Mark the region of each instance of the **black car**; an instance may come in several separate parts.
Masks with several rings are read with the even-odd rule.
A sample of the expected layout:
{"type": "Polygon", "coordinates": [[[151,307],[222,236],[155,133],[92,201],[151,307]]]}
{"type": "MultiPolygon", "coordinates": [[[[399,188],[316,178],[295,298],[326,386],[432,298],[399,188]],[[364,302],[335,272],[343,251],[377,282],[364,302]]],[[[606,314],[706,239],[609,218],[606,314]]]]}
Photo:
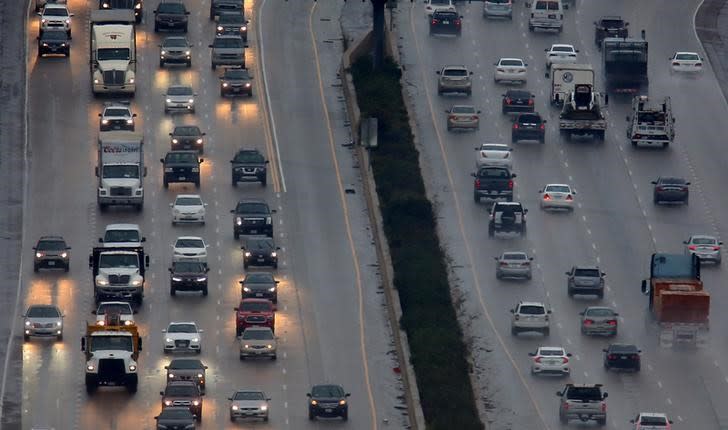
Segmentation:
{"type": "Polygon", "coordinates": [[[280,282],[276,280],[271,272],[254,272],[246,275],[246,277],[240,282],[241,286],[241,293],[242,299],[251,298],[266,299],[270,300],[274,303],[277,303],[277,284],[280,282]]]}
{"type": "Polygon", "coordinates": [[[182,2],[164,0],[158,4],[157,8],[154,12],[155,16],[154,31],[158,32],[161,30],[174,30],[181,29],[183,33],[188,31],[188,16],[190,13],[182,2]]]}
{"type": "Polygon", "coordinates": [[[163,187],[168,189],[169,183],[194,183],[196,187],[200,187],[200,164],[205,160],[198,157],[197,151],[182,150],[180,151],[171,151],[166,154],[165,158],[159,159],[164,168],[163,179],[163,187]]]}
{"type": "MultiPolygon", "coordinates": [[[[140,23],[142,19],[143,15],[143,0],[99,0],[99,9],[124,9],[129,10],[134,12],[135,20],[136,23],[140,23]]],[[[66,4],[66,1],[62,2],[66,4]]]]}
{"type": "Polygon", "coordinates": [[[342,387],[338,385],[330,385],[316,385],[312,387],[311,392],[306,394],[309,398],[309,420],[313,420],[317,417],[341,417],[344,421],[348,421],[348,404],[347,399],[351,393],[346,393],[342,387]]]}
{"type": "Polygon", "coordinates": [[[267,183],[267,166],[268,162],[258,149],[240,149],[231,161],[232,177],[232,185],[237,186],[238,182],[259,182],[265,187],[267,183]]]}
{"type": "Polygon", "coordinates": [[[502,113],[504,114],[524,112],[534,112],[535,108],[534,101],[534,96],[529,90],[511,89],[502,95],[502,113]]]}
{"type": "Polygon", "coordinates": [[[201,154],[203,153],[204,145],[204,137],[207,133],[202,132],[198,126],[186,125],[179,125],[181,126],[176,126],[170,134],[171,140],[171,150],[193,150],[197,151],[201,154]]]}
{"type": "Polygon", "coordinates": [[[610,344],[608,348],[603,349],[604,355],[604,366],[605,370],[615,369],[626,370],[632,370],[639,373],[641,366],[640,351],[635,345],[629,344],[610,344]]]}
{"type": "Polygon", "coordinates": [[[250,97],[253,95],[252,82],[253,78],[249,73],[247,69],[238,67],[227,68],[220,78],[220,96],[224,97],[228,95],[240,95],[244,94],[250,97]]]}
{"type": "Polygon", "coordinates": [[[164,391],[159,391],[162,398],[162,409],[171,406],[184,406],[188,408],[191,413],[195,415],[197,422],[202,420],[203,395],[200,391],[196,383],[192,381],[177,381],[168,383],[164,391]]]}
{"type": "Polygon", "coordinates": [[[70,258],[69,251],[71,247],[67,245],[62,236],[41,236],[33,250],[35,251],[34,258],[34,272],[38,272],[41,267],[50,268],[62,268],[67,273],[70,268],[70,258]]]}
{"type": "Polygon", "coordinates": [[[488,232],[488,237],[494,237],[496,233],[517,233],[524,237],[527,230],[527,223],[526,215],[528,210],[524,208],[520,202],[495,202],[492,206],[489,219],[488,232]]]}
{"type": "Polygon", "coordinates": [[[42,32],[37,38],[38,42],[38,56],[40,57],[51,54],[58,55],[70,56],[71,39],[65,31],[49,31],[51,30],[42,32]]]}
{"type": "Polygon", "coordinates": [[[533,112],[534,113],[523,113],[518,115],[515,119],[512,127],[511,138],[512,143],[516,143],[520,140],[528,139],[529,140],[538,140],[541,144],[545,143],[545,123],[548,122],[537,113],[533,112]]]}
{"type": "Polygon", "coordinates": [[[155,419],[157,421],[156,430],[178,429],[182,429],[186,430],[195,428],[195,417],[188,407],[178,406],[169,406],[163,408],[161,412],[155,419]]]}
{"type": "Polygon", "coordinates": [[[594,21],[595,29],[595,43],[600,50],[603,39],[612,37],[621,38],[628,38],[628,29],[629,23],[624,21],[620,16],[603,16],[598,21],[594,21]]]}
{"type": "Polygon", "coordinates": [[[460,36],[462,29],[462,17],[457,12],[441,10],[437,10],[431,15],[429,30],[430,35],[443,34],[450,34],[460,36]]]}
{"type": "Polygon", "coordinates": [[[234,239],[239,239],[240,235],[265,235],[269,237],[273,237],[273,231],[272,214],[276,211],[269,208],[268,204],[264,200],[258,199],[246,199],[238,202],[235,209],[229,211],[234,214],[234,239]]]}
{"type": "Polygon", "coordinates": [[[250,265],[259,266],[271,266],[276,270],[278,267],[278,257],[277,252],[281,248],[276,246],[274,240],[271,238],[254,236],[247,239],[244,246],[240,247],[244,252],[244,268],[247,269],[250,265]]]}
{"type": "Polygon", "coordinates": [[[244,8],[243,6],[244,0],[211,0],[210,5],[210,19],[214,20],[215,18],[224,13],[243,13],[244,8]]]}
{"type": "Polygon", "coordinates": [[[654,185],[653,196],[653,204],[659,204],[665,202],[679,202],[687,205],[689,201],[689,187],[690,183],[683,178],[673,177],[657,177],[659,178],[655,181],[650,182],[654,185]]]}
{"type": "Polygon", "coordinates": [[[200,390],[200,392],[204,394],[206,390],[206,370],[209,367],[205,365],[198,359],[186,358],[175,358],[164,368],[167,371],[166,378],[167,383],[178,381],[190,381],[195,382],[200,390]]]}
{"type": "Polygon", "coordinates": [[[249,20],[246,19],[242,10],[240,12],[222,13],[220,14],[217,22],[216,31],[217,35],[224,35],[229,34],[241,36],[246,43],[248,40],[248,28],[249,20]]]}
{"type": "Polygon", "coordinates": [[[208,296],[208,276],[209,268],[205,263],[189,261],[178,261],[172,263],[172,266],[168,269],[170,273],[170,295],[175,296],[177,291],[201,291],[203,296],[208,296]]]}

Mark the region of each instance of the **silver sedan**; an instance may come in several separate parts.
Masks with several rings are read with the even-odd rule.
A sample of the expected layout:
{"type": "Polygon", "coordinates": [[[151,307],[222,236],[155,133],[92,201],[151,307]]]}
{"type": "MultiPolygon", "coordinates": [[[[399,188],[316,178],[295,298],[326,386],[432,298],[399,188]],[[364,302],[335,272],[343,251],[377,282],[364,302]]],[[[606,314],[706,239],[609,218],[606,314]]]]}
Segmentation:
{"type": "Polygon", "coordinates": [[[449,110],[445,110],[447,117],[447,130],[450,131],[456,129],[479,130],[479,115],[481,111],[470,105],[454,105],[449,110]]]}
{"type": "Polygon", "coordinates": [[[496,261],[496,278],[499,279],[506,277],[532,279],[532,273],[531,262],[534,257],[529,257],[527,253],[518,251],[516,252],[503,252],[500,257],[493,257],[496,261]]]}
{"type": "Polygon", "coordinates": [[[531,370],[531,374],[554,374],[563,376],[570,374],[570,368],[569,359],[573,354],[567,353],[565,349],[561,347],[549,347],[543,346],[538,348],[536,352],[528,353],[532,357],[531,370]]]}
{"type": "Polygon", "coordinates": [[[619,314],[609,307],[594,306],[592,307],[587,307],[584,311],[580,313],[580,319],[581,333],[585,335],[597,335],[616,336],[618,332],[618,318],[619,314]]]}
{"type": "Polygon", "coordinates": [[[689,239],[683,242],[685,245],[685,253],[696,255],[700,258],[701,262],[710,261],[720,265],[721,261],[721,251],[723,242],[718,240],[716,237],[707,235],[693,235],[689,237],[689,239]]]}

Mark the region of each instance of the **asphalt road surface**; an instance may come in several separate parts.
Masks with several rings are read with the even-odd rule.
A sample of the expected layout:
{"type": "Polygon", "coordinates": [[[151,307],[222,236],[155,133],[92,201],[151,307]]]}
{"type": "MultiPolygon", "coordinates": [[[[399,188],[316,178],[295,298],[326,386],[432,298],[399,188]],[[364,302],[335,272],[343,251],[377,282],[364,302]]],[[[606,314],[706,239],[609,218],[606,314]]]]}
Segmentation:
{"type": "Polygon", "coordinates": [[[186,2],[191,11],[188,37],[195,45],[192,68],[158,68],[158,43],[165,34],[153,34],[152,12],[158,1],[145,2],[145,21],[137,27],[137,93],[132,105],[146,140],[146,203],[141,215],[121,208],[102,213],[96,207],[94,171],[99,114],[103,100],[92,97],[88,74],[89,18],[92,2],[68,0],[73,16],[73,46],[70,58],[36,58],[37,16],[28,15],[30,148],[30,194],[23,247],[24,304],[55,303],[66,313],[64,342],[33,340],[23,345],[23,427],[47,425],[60,429],[123,428],[150,429],[161,407],[158,392],[164,388],[164,367],[172,357],[162,354],[162,331],[170,321],[193,320],[204,330],[202,360],[209,368],[201,429],[242,428],[248,424],[229,424],[227,397],[238,388],[261,388],[272,398],[271,421],[255,428],[327,428],[331,422],[309,422],[305,395],[311,384],[327,381],[342,384],[351,395],[348,428],[375,429],[384,423],[400,429],[408,422],[400,409],[401,384],[394,370],[395,360],[358,171],[349,149],[341,145],[350,141],[336,76],[342,50],[337,18],[341,5],[308,2],[246,1],[247,15],[252,19],[247,62],[255,76],[253,98],[220,99],[217,72],[210,69],[209,48],[215,29],[207,14],[209,2],[186,2]],[[122,389],[104,388],[89,397],[84,388],[84,360],[79,341],[94,308],[88,254],[107,224],[122,222],[139,223],[147,239],[145,250],[151,257],[144,303],[136,317],[145,342],[139,361],[140,377],[139,393],[131,396],[122,389]],[[233,308],[239,303],[243,261],[239,245],[233,238],[231,208],[242,197],[264,197],[274,209],[275,239],[283,251],[277,277],[281,280],[276,331],[279,341],[278,361],[238,361],[233,308]],[[200,193],[208,205],[206,226],[172,226],[169,204],[177,194],[196,192],[192,185],[171,184],[167,191],[162,187],[160,158],[169,150],[169,134],[174,124],[197,123],[207,134],[200,193]],[[200,235],[209,243],[210,291],[209,297],[181,294],[173,299],[168,293],[171,244],[180,235],[200,235]],[[43,234],[62,234],[73,248],[70,274],[45,271],[34,275],[28,263],[34,241],[43,234]],[[239,146],[259,148],[270,160],[268,188],[253,184],[231,187],[229,160],[239,146]],[[164,115],[162,95],[168,84],[190,83],[198,94],[195,115],[164,115]]]}
{"type": "MultiPolygon", "coordinates": [[[[698,352],[659,348],[655,327],[647,316],[647,298],[640,293],[640,281],[648,276],[651,252],[683,252],[682,242],[691,234],[704,233],[726,237],[728,202],[723,197],[728,177],[728,156],[723,149],[728,107],[710,66],[696,79],[670,73],[667,59],[675,50],[702,51],[692,24],[699,1],[675,2],[617,0],[609,2],[580,2],[565,12],[564,33],[528,32],[528,14],[522,1],[515,2],[513,21],[484,20],[480,2],[458,4],[464,18],[462,37],[429,37],[422,3],[400,5],[397,16],[407,91],[413,100],[426,181],[438,207],[441,235],[453,262],[458,296],[462,297],[462,315],[470,338],[485,417],[492,429],[559,428],[557,392],[567,380],[577,383],[602,383],[608,393],[608,428],[624,429],[640,411],[666,412],[675,422],[674,428],[726,428],[725,400],[728,395],[728,342],[719,329],[728,323],[724,308],[728,301],[725,270],[721,267],[705,267],[702,278],[712,296],[711,335],[709,344],[698,352]],[[579,63],[593,64],[601,86],[602,62],[593,40],[593,22],[601,15],[620,15],[629,21],[632,35],[645,28],[649,43],[649,95],[654,98],[670,95],[677,122],[675,143],[667,150],[633,149],[625,137],[629,100],[612,96],[608,110],[609,124],[605,143],[582,140],[567,142],[558,137],[558,111],[548,105],[549,81],[544,78],[544,50],[554,43],[573,43],[579,51],[579,63]],[[522,57],[529,65],[527,88],[536,94],[536,109],[548,119],[546,143],[513,143],[517,199],[530,209],[526,239],[492,239],[487,237],[487,206],[473,203],[471,173],[474,168],[474,147],[484,142],[510,143],[510,121],[500,113],[501,96],[508,86],[493,84],[494,64],[501,57],[522,57]],[[636,375],[607,372],[602,367],[603,350],[612,340],[588,338],[579,333],[578,312],[593,304],[613,305],[620,314],[620,332],[615,342],[636,343],[642,350],[642,371],[636,375]],[[553,308],[551,336],[547,339],[534,335],[510,336],[510,309],[520,300],[541,300],[553,308]],[[567,298],[565,271],[574,264],[598,264],[608,275],[605,299],[567,298]],[[571,377],[563,379],[531,377],[528,353],[543,345],[561,345],[573,353],[571,377]],[[495,280],[493,258],[505,250],[527,250],[536,258],[533,281],[517,282],[495,280]],[[437,96],[435,71],[448,64],[466,64],[474,73],[472,98],[437,96]],[[682,175],[692,182],[689,206],[653,206],[651,181],[659,175],[682,175]],[[546,213],[538,209],[538,190],[547,183],[569,182],[579,193],[574,213],[546,213]],[[458,103],[473,104],[482,110],[480,131],[474,133],[447,133],[444,110],[458,103]]],[[[589,428],[596,425],[572,423],[572,427],[589,428]]]]}

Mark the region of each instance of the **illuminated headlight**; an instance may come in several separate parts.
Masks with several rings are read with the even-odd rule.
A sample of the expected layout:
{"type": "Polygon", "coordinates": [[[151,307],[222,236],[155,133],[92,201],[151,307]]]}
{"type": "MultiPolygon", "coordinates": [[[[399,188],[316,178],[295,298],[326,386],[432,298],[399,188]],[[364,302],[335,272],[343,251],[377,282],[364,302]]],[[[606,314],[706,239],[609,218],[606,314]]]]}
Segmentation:
{"type": "Polygon", "coordinates": [[[251,87],[251,84],[250,83],[246,83],[245,86],[247,88],[251,87]]]}
{"type": "Polygon", "coordinates": [[[165,402],[164,402],[166,406],[169,406],[173,403],[169,400],[165,400],[165,402]]]}
{"type": "Polygon", "coordinates": [[[66,19],[65,22],[66,24],[70,24],[71,20],[70,22],[70,19],[66,19]]]}
{"type": "Polygon", "coordinates": [[[180,277],[172,277],[172,280],[176,282],[181,282],[182,280],[182,278],[180,277]]]}
{"type": "Polygon", "coordinates": [[[30,330],[25,330],[25,334],[28,335],[30,334],[30,330]]]}
{"type": "Polygon", "coordinates": [[[340,400],[339,403],[339,405],[346,405],[346,400],[340,400]]]}
{"type": "Polygon", "coordinates": [[[271,292],[275,292],[275,287],[272,287],[267,291],[271,292]]]}
{"type": "Polygon", "coordinates": [[[36,252],[36,258],[40,258],[43,257],[43,253],[39,252],[36,252]]]}
{"type": "Polygon", "coordinates": [[[250,345],[246,344],[244,346],[245,350],[246,349],[250,348],[250,345]]]}
{"type": "Polygon", "coordinates": [[[197,343],[195,342],[199,342],[199,338],[193,338],[191,341],[197,343]]]}
{"type": "Polygon", "coordinates": [[[97,325],[99,326],[103,326],[105,325],[105,321],[101,320],[99,320],[98,322],[97,320],[97,325]]]}
{"type": "Polygon", "coordinates": [[[87,366],[87,370],[90,371],[94,371],[95,369],[94,365],[90,364],[88,365],[87,366]]]}
{"type": "Polygon", "coordinates": [[[62,333],[62,331],[60,330],[58,330],[56,331],[57,335],[61,335],[62,333]]]}
{"type": "Polygon", "coordinates": [[[128,119],[127,118],[126,123],[130,125],[133,124],[133,119],[128,119]]]}
{"type": "Polygon", "coordinates": [[[260,409],[262,410],[260,411],[267,411],[268,408],[267,405],[262,405],[260,409]]]}
{"type": "Polygon", "coordinates": [[[271,257],[277,257],[277,251],[276,253],[275,251],[271,253],[271,257]]]}
{"type": "Polygon", "coordinates": [[[203,282],[207,280],[207,278],[205,277],[198,277],[200,278],[196,278],[196,282],[203,282]]]}
{"type": "Polygon", "coordinates": [[[198,144],[202,144],[203,142],[204,141],[200,138],[201,139],[197,139],[196,142],[198,144]]]}
{"type": "Polygon", "coordinates": [[[106,119],[102,119],[102,124],[108,124],[109,121],[106,119]]]}
{"type": "Polygon", "coordinates": [[[250,292],[251,291],[249,287],[243,287],[243,291],[248,292],[250,292]]]}
{"type": "Polygon", "coordinates": [[[47,20],[43,18],[42,20],[41,18],[41,23],[46,23],[47,21],[47,20]]]}
{"type": "Polygon", "coordinates": [[[173,168],[167,167],[164,169],[165,173],[171,173],[173,172],[173,168]]]}
{"type": "Polygon", "coordinates": [[[141,10],[142,5],[141,3],[137,3],[135,6],[135,9],[139,10],[140,8],[141,10]]]}
{"type": "Polygon", "coordinates": [[[65,258],[69,257],[68,256],[67,252],[63,252],[62,254],[61,252],[61,257],[65,259],[65,258]]]}
{"type": "Polygon", "coordinates": [[[134,83],[135,81],[135,79],[134,78],[130,78],[129,81],[129,83],[134,83]]]}
{"type": "Polygon", "coordinates": [[[163,56],[166,55],[166,51],[162,50],[160,54],[161,55],[163,56]]]}
{"type": "Polygon", "coordinates": [[[247,27],[246,26],[242,26],[244,27],[241,27],[241,31],[247,31],[247,27]]]}
{"type": "Polygon", "coordinates": [[[223,82],[222,86],[224,87],[228,87],[228,83],[227,82],[223,82]]]}
{"type": "Polygon", "coordinates": [[[232,410],[237,411],[239,409],[237,405],[232,405],[231,408],[232,410]]]}
{"type": "Polygon", "coordinates": [[[318,403],[316,400],[311,400],[311,405],[316,406],[318,403]]]}
{"type": "Polygon", "coordinates": [[[136,371],[137,367],[137,366],[132,364],[130,365],[129,366],[129,371],[136,371]]]}
{"type": "Polygon", "coordinates": [[[185,51],[185,55],[189,55],[187,56],[191,55],[191,51],[187,50],[189,51],[185,51]]]}
{"type": "Polygon", "coordinates": [[[245,258],[246,257],[250,257],[251,255],[251,253],[247,251],[244,253],[245,258]]]}
{"type": "Polygon", "coordinates": [[[191,171],[194,172],[198,172],[200,171],[199,168],[192,168],[191,171]]]}
{"type": "Polygon", "coordinates": [[[94,84],[98,84],[99,82],[99,80],[98,79],[94,79],[94,84]]]}
{"type": "Polygon", "coordinates": [[[43,43],[42,45],[43,47],[47,47],[50,46],[46,43],[43,43]]]}
{"type": "Polygon", "coordinates": [[[176,376],[172,373],[169,373],[168,376],[169,378],[173,378],[176,376]]]}
{"type": "Polygon", "coordinates": [[[198,373],[197,376],[199,378],[203,378],[204,375],[200,373],[198,373]]]}
{"type": "Polygon", "coordinates": [[[56,326],[59,327],[63,326],[62,325],[62,322],[58,321],[57,323],[56,321],[56,326]]]}
{"type": "Polygon", "coordinates": [[[194,99],[190,98],[192,99],[190,99],[187,101],[191,104],[194,103],[194,99]]]}
{"type": "Polygon", "coordinates": [[[103,3],[102,7],[104,8],[108,8],[109,6],[109,4],[105,2],[106,3],[103,3]]]}
{"type": "Polygon", "coordinates": [[[134,322],[130,320],[126,320],[125,322],[124,320],[124,325],[126,326],[130,326],[134,324],[134,322]]]}
{"type": "Polygon", "coordinates": [[[236,223],[238,226],[242,225],[242,219],[240,217],[236,217],[236,223]]]}
{"type": "Polygon", "coordinates": [[[108,280],[104,278],[98,277],[96,280],[97,285],[101,286],[105,286],[109,285],[109,281],[108,280]]]}
{"type": "Polygon", "coordinates": [[[268,349],[272,349],[273,347],[273,346],[269,344],[270,345],[266,345],[266,346],[268,349]]]}
{"type": "Polygon", "coordinates": [[[141,279],[134,279],[136,280],[132,281],[132,285],[135,286],[139,286],[143,284],[141,283],[143,283],[141,279]]]}
{"type": "Polygon", "coordinates": [[[173,339],[169,338],[167,338],[165,339],[167,343],[172,343],[173,341],[173,339]]]}
{"type": "Polygon", "coordinates": [[[199,401],[197,400],[195,400],[191,403],[195,406],[198,406],[199,405],[199,401]]]}
{"type": "Polygon", "coordinates": [[[178,139],[174,138],[173,140],[172,138],[172,143],[176,144],[178,143],[178,139]]]}
{"type": "Polygon", "coordinates": [[[66,47],[66,43],[62,43],[61,46],[62,47],[66,47]]]}
{"type": "Polygon", "coordinates": [[[266,217],[266,224],[271,224],[272,222],[272,218],[270,217],[266,217]]]}
{"type": "Polygon", "coordinates": [[[222,26],[218,26],[217,29],[217,31],[223,31],[223,27],[222,26]]]}
{"type": "Polygon", "coordinates": [[[25,325],[26,327],[30,327],[32,323],[29,321],[25,321],[25,325]]]}
{"type": "Polygon", "coordinates": [[[169,98],[167,98],[166,101],[168,103],[172,103],[172,100],[169,98]]]}

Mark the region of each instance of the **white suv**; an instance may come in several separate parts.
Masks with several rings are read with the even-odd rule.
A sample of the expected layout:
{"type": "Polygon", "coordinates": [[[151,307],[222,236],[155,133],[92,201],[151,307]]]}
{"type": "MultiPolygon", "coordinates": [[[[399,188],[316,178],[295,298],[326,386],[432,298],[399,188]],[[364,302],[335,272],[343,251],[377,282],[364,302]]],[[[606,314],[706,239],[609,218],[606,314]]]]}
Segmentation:
{"type": "Polygon", "coordinates": [[[517,335],[521,332],[534,331],[541,332],[544,336],[548,336],[550,332],[550,320],[549,315],[551,312],[543,303],[537,302],[528,302],[522,301],[517,304],[515,308],[510,310],[512,314],[511,323],[511,331],[512,335],[517,335]]]}

